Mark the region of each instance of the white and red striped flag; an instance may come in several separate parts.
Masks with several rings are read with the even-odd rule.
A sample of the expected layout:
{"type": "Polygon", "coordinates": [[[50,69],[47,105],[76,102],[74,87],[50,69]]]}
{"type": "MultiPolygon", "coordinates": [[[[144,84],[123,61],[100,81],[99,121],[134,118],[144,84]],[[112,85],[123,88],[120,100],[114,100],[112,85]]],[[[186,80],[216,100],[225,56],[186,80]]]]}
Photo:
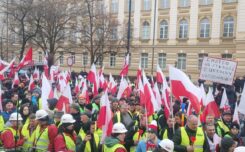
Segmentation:
{"type": "Polygon", "coordinates": [[[228,101],[229,103],[228,98],[226,93],[226,89],[224,87],[221,101],[220,106],[219,108],[222,109],[226,106],[230,106],[229,105],[228,101]]]}
{"type": "Polygon", "coordinates": [[[129,87],[129,86],[127,82],[123,77],[122,75],[121,80],[121,82],[120,83],[118,92],[117,97],[118,100],[123,97],[124,97],[124,95],[127,91],[129,87]]]}
{"type": "Polygon", "coordinates": [[[161,85],[164,81],[164,76],[162,71],[159,65],[157,64],[156,78],[156,82],[161,83],[161,85]]]}
{"type": "Polygon", "coordinates": [[[206,96],[207,96],[205,91],[204,86],[202,83],[200,87],[201,93],[201,105],[202,107],[206,106],[205,100],[206,102],[206,96]]]}
{"type": "Polygon", "coordinates": [[[87,76],[87,80],[90,81],[93,85],[93,91],[95,97],[98,93],[98,89],[99,85],[98,82],[98,78],[96,70],[96,67],[93,63],[91,67],[91,68],[87,76]]]}
{"type": "Polygon", "coordinates": [[[31,75],[29,84],[28,89],[30,91],[32,91],[35,87],[35,85],[34,80],[32,75],[31,75]]]}
{"type": "Polygon", "coordinates": [[[11,71],[12,71],[11,67],[12,69],[16,58],[16,56],[9,64],[9,65],[3,68],[0,72],[0,80],[4,80],[5,78],[4,74],[9,68],[10,70],[11,71]]]}
{"type": "Polygon", "coordinates": [[[159,110],[160,110],[161,107],[158,107],[158,105],[155,97],[153,93],[153,91],[147,78],[144,71],[142,71],[143,81],[144,90],[145,104],[147,112],[147,116],[149,116],[153,114],[155,112],[159,110]]]}
{"type": "Polygon", "coordinates": [[[240,123],[238,111],[238,106],[236,102],[235,111],[234,109],[233,120],[232,118],[233,122],[234,122],[238,123],[240,126],[240,123]]]}
{"type": "Polygon", "coordinates": [[[123,68],[120,73],[120,76],[126,76],[128,74],[129,64],[129,54],[127,54],[125,58],[123,68]]]}
{"type": "Polygon", "coordinates": [[[22,68],[27,65],[32,65],[33,64],[32,55],[32,51],[33,53],[32,48],[30,48],[26,54],[22,59],[19,64],[17,68],[18,70],[22,68]]]}
{"type": "Polygon", "coordinates": [[[2,70],[10,64],[5,61],[0,59],[0,72],[2,70]]]}
{"type": "Polygon", "coordinates": [[[181,96],[187,97],[190,101],[193,107],[197,114],[199,114],[200,110],[201,91],[199,88],[194,85],[186,74],[180,70],[171,66],[169,68],[169,74],[172,92],[172,93],[176,98],[180,99],[181,96]]]}
{"type": "Polygon", "coordinates": [[[112,94],[113,95],[115,95],[117,90],[117,84],[111,74],[110,72],[109,81],[108,88],[108,92],[112,94]]]}
{"type": "Polygon", "coordinates": [[[99,113],[97,122],[98,128],[101,128],[102,130],[102,132],[101,143],[105,143],[104,142],[105,137],[111,136],[110,135],[112,131],[113,124],[112,119],[113,117],[108,96],[107,89],[104,94],[101,98],[100,104],[101,103],[100,111],[99,113]]]}
{"type": "Polygon", "coordinates": [[[56,108],[61,111],[65,109],[65,111],[63,112],[69,113],[69,105],[72,104],[73,101],[72,100],[71,89],[69,84],[67,84],[60,96],[56,105],[56,108]]]}
{"type": "Polygon", "coordinates": [[[219,109],[215,101],[212,93],[212,89],[210,88],[209,87],[209,91],[207,95],[205,103],[206,103],[206,106],[203,111],[202,116],[202,120],[206,120],[206,116],[209,114],[214,116],[215,118],[219,118],[220,116],[219,109]]]}
{"type": "Polygon", "coordinates": [[[77,95],[80,91],[80,84],[79,86],[80,82],[79,84],[77,77],[75,80],[75,87],[74,91],[77,95]]]}
{"type": "Polygon", "coordinates": [[[35,68],[33,74],[33,79],[35,80],[39,80],[40,78],[40,73],[38,68],[35,68]]]}
{"type": "Polygon", "coordinates": [[[13,89],[14,85],[18,85],[20,82],[18,74],[18,72],[15,72],[15,75],[12,83],[12,87],[13,89]]]}
{"type": "MultiPolygon", "coordinates": [[[[140,78],[141,80],[142,81],[141,76],[142,78],[142,73],[141,67],[140,63],[137,71],[136,87],[138,90],[139,86],[138,87],[139,84],[140,79],[139,81],[140,78]]],[[[141,82],[141,83],[142,83],[143,82],[141,82]]]]}
{"type": "Polygon", "coordinates": [[[48,107],[47,99],[52,98],[53,91],[50,83],[44,73],[43,72],[42,79],[42,86],[41,90],[42,92],[41,96],[42,104],[42,109],[46,110],[50,109],[48,107]]]}

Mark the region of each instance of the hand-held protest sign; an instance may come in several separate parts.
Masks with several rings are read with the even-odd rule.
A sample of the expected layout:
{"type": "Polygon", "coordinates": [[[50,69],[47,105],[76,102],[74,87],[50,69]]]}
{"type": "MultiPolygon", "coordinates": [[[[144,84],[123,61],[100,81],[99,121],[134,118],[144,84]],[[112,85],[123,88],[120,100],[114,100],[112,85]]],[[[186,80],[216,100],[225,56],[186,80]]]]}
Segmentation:
{"type": "Polygon", "coordinates": [[[200,74],[200,79],[205,80],[206,80],[223,84],[232,85],[233,81],[237,66],[237,62],[236,61],[228,60],[217,58],[208,57],[204,57],[200,74]]]}

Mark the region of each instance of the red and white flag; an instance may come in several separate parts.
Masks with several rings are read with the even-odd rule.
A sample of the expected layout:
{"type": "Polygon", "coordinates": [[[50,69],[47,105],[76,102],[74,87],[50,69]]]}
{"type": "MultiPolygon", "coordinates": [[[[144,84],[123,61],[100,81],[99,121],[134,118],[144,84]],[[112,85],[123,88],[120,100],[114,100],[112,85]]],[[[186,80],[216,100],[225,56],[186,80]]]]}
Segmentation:
{"type": "Polygon", "coordinates": [[[40,78],[40,73],[38,68],[35,68],[33,74],[33,79],[35,80],[39,80],[40,78]]]}
{"type": "Polygon", "coordinates": [[[145,101],[144,92],[144,87],[142,82],[141,77],[139,77],[138,82],[138,91],[140,99],[140,104],[141,106],[145,105],[145,101]]]}
{"type": "Polygon", "coordinates": [[[0,84],[0,112],[3,112],[2,101],[2,84],[0,84]]]}
{"type": "Polygon", "coordinates": [[[201,92],[199,88],[194,85],[186,74],[180,70],[171,66],[169,68],[169,74],[172,92],[172,93],[176,98],[180,99],[181,95],[182,97],[186,97],[190,100],[191,104],[198,115],[199,111],[200,113],[200,108],[201,92]]]}
{"type": "Polygon", "coordinates": [[[30,79],[27,73],[27,70],[25,73],[26,80],[29,81],[30,79]]]}
{"type": "MultiPolygon", "coordinates": [[[[143,80],[141,79],[142,78],[142,70],[141,70],[141,65],[139,64],[139,66],[137,71],[136,88],[138,89],[140,87],[138,86],[140,80],[139,79],[141,79],[141,81],[143,80]]],[[[141,83],[142,83],[142,82],[141,83]]]]}
{"type": "Polygon", "coordinates": [[[32,75],[31,75],[29,84],[28,89],[30,91],[32,91],[35,87],[35,85],[34,80],[32,75]]]}
{"type": "Polygon", "coordinates": [[[232,118],[233,122],[239,123],[237,124],[241,124],[240,123],[238,111],[238,106],[236,102],[235,111],[234,109],[233,120],[232,118]]]}
{"type": "Polygon", "coordinates": [[[63,112],[69,113],[69,105],[72,104],[72,100],[71,89],[69,84],[67,84],[60,96],[56,105],[56,108],[61,111],[65,109],[65,111],[63,112]]]}
{"type": "Polygon", "coordinates": [[[157,64],[156,78],[156,82],[161,83],[161,85],[164,81],[164,76],[162,71],[159,65],[157,64]]]}
{"type": "Polygon", "coordinates": [[[86,97],[86,104],[90,103],[89,95],[88,92],[86,79],[83,84],[83,85],[82,89],[81,94],[86,97]]]}
{"type": "Polygon", "coordinates": [[[11,72],[16,58],[16,56],[9,64],[8,66],[4,67],[5,68],[1,70],[0,73],[0,80],[4,80],[5,78],[4,74],[9,68],[11,72]]]}
{"type": "Polygon", "coordinates": [[[112,94],[113,95],[115,95],[117,90],[117,84],[111,74],[110,72],[109,81],[108,88],[108,92],[112,94]]]}
{"type": "Polygon", "coordinates": [[[127,54],[125,58],[123,68],[120,73],[120,76],[126,76],[128,74],[129,64],[129,54],[127,54]]]}
{"type": "Polygon", "coordinates": [[[81,83],[79,83],[77,78],[76,77],[75,83],[75,87],[74,91],[77,95],[80,91],[80,85],[79,84],[81,83]]]}
{"type": "Polygon", "coordinates": [[[9,65],[9,63],[7,63],[7,62],[0,59],[0,71],[4,69],[5,67],[9,65]]]}
{"type": "Polygon", "coordinates": [[[219,118],[220,116],[219,109],[215,101],[212,93],[212,89],[210,88],[209,87],[209,91],[207,95],[205,103],[206,103],[206,106],[203,111],[202,116],[203,119],[201,120],[206,120],[206,116],[209,114],[214,116],[215,118],[219,118]]]}
{"type": "Polygon", "coordinates": [[[101,88],[105,91],[107,88],[108,83],[106,79],[104,77],[103,70],[104,72],[104,67],[102,67],[99,71],[99,88],[101,88]]]}
{"type": "Polygon", "coordinates": [[[50,83],[46,77],[44,73],[42,76],[42,86],[41,90],[42,92],[41,96],[42,104],[42,109],[46,110],[50,109],[48,107],[47,99],[51,98],[51,94],[53,94],[53,91],[50,83]]]}
{"type": "Polygon", "coordinates": [[[245,107],[244,109],[245,105],[245,84],[241,95],[240,102],[238,106],[238,112],[243,113],[241,114],[245,114],[245,107]]]}
{"type": "Polygon", "coordinates": [[[111,136],[110,135],[112,131],[113,124],[112,120],[113,116],[110,106],[110,104],[108,96],[107,90],[106,90],[103,96],[102,96],[100,101],[101,105],[99,113],[97,122],[98,128],[101,128],[102,130],[101,144],[102,143],[104,143],[105,137],[111,136]]]}
{"type": "Polygon", "coordinates": [[[220,105],[220,107],[218,108],[222,109],[226,106],[229,106],[228,101],[229,103],[228,98],[226,93],[226,89],[224,87],[222,97],[220,105]]]}
{"type": "Polygon", "coordinates": [[[161,107],[162,104],[162,100],[158,86],[159,85],[155,82],[153,89],[153,92],[155,96],[155,98],[157,102],[157,106],[160,107],[161,107]]]}
{"type": "Polygon", "coordinates": [[[33,53],[32,48],[30,48],[26,54],[22,59],[19,64],[17,68],[18,70],[22,68],[27,65],[32,65],[33,64],[32,55],[32,51],[33,53]]]}
{"type": "Polygon", "coordinates": [[[127,82],[123,77],[122,75],[121,80],[121,82],[120,83],[118,92],[117,97],[118,100],[123,97],[125,97],[123,95],[125,94],[128,89],[129,86],[127,82]]]}
{"type": "Polygon", "coordinates": [[[202,83],[200,87],[201,93],[201,105],[202,107],[206,106],[206,102],[205,104],[206,98],[206,92],[204,88],[204,86],[202,83]]]}
{"type": "Polygon", "coordinates": [[[93,85],[93,91],[95,97],[98,93],[98,89],[99,85],[98,82],[98,78],[96,70],[96,67],[93,63],[91,67],[91,68],[87,76],[87,80],[90,81],[93,85]]]}
{"type": "Polygon", "coordinates": [[[48,59],[48,55],[47,51],[45,51],[45,55],[43,61],[43,66],[44,72],[47,78],[49,78],[49,72],[48,59]]]}
{"type": "Polygon", "coordinates": [[[18,74],[18,72],[15,72],[15,75],[12,83],[12,87],[13,89],[14,85],[18,85],[20,82],[18,74]]]}
{"type": "Polygon", "coordinates": [[[149,116],[153,114],[155,112],[159,110],[160,110],[161,107],[158,107],[158,105],[155,97],[153,93],[152,89],[148,80],[146,76],[144,71],[142,71],[143,80],[144,92],[145,100],[145,104],[147,112],[147,116],[149,116]]]}

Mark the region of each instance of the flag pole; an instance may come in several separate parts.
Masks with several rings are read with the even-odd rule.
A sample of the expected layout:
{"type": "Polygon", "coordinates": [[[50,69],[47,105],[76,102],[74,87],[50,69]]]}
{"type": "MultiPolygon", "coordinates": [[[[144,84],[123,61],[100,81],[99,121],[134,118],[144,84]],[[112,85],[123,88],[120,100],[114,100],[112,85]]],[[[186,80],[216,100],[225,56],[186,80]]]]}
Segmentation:
{"type": "MultiPolygon", "coordinates": [[[[172,118],[174,118],[173,109],[173,92],[172,94],[173,90],[172,92],[172,86],[170,78],[169,77],[170,85],[170,91],[171,89],[170,98],[170,111],[172,118]]],[[[173,123],[173,133],[175,133],[175,123],[173,123]]],[[[170,66],[169,64],[168,68],[170,66]]],[[[168,98],[169,98],[169,97],[168,96],[168,98]]]]}

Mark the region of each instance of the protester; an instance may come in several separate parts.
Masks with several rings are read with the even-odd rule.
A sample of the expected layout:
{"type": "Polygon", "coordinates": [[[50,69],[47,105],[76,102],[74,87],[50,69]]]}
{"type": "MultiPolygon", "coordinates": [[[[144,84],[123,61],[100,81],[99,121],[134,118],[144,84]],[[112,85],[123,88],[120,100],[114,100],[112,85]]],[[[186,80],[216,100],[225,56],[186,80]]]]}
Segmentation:
{"type": "Polygon", "coordinates": [[[74,127],[73,123],[75,122],[75,119],[73,119],[72,115],[68,114],[64,114],[61,118],[61,125],[59,126],[59,130],[58,134],[54,140],[54,151],[57,152],[61,152],[59,151],[66,152],[75,152],[76,150],[76,133],[74,131],[74,127]]]}
{"type": "Polygon", "coordinates": [[[165,139],[161,141],[158,145],[158,147],[152,152],[173,152],[174,148],[174,144],[173,141],[172,141],[168,139],[165,139]]]}
{"type": "Polygon", "coordinates": [[[123,145],[124,140],[126,135],[127,129],[125,127],[122,123],[116,123],[113,125],[112,132],[111,136],[105,139],[104,150],[104,152],[127,152],[127,151],[123,145]]]}
{"type": "Polygon", "coordinates": [[[25,140],[21,133],[20,135],[21,125],[21,121],[23,120],[20,114],[19,114],[15,112],[11,114],[9,120],[11,124],[8,128],[4,129],[4,130],[1,134],[1,139],[4,149],[9,152],[21,152],[22,145],[23,145],[25,141],[25,140]]]}
{"type": "Polygon", "coordinates": [[[236,149],[237,144],[233,139],[228,137],[224,137],[221,142],[221,147],[220,152],[234,152],[235,147],[236,149]]]}
{"type": "Polygon", "coordinates": [[[205,126],[205,132],[207,136],[207,139],[209,144],[210,152],[217,152],[219,148],[219,145],[221,141],[221,139],[215,132],[215,125],[212,123],[207,123],[205,126]]]}

